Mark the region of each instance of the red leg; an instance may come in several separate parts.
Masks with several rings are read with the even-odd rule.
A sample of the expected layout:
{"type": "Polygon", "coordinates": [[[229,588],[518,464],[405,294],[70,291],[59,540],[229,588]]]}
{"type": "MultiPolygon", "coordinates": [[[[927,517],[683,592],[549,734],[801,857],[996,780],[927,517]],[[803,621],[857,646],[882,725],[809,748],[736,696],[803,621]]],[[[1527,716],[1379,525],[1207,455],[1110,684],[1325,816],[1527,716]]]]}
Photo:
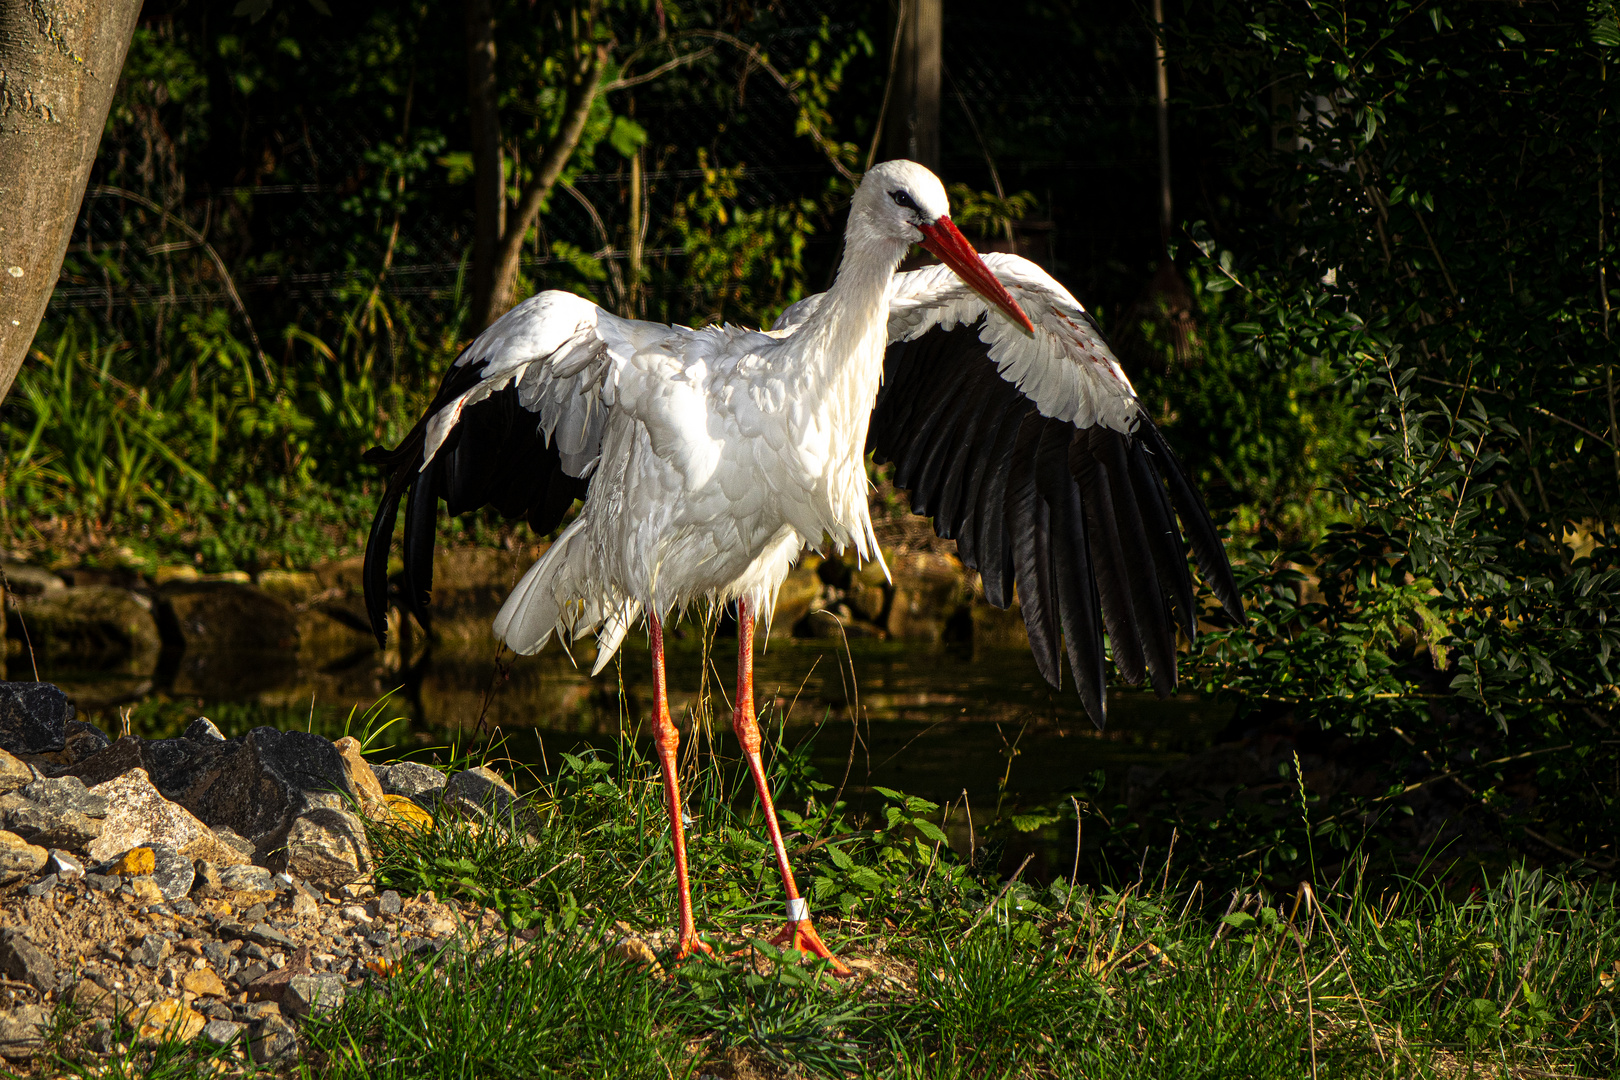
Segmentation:
{"type": "Polygon", "coordinates": [[[655,697],[654,736],[660,761],[672,834],[678,886],[678,903],[680,935],[676,958],[684,959],[695,950],[712,953],[713,949],[697,937],[689,887],[687,858],[677,771],[678,730],[673,723],[669,713],[662,628],[657,616],[649,616],[655,697]]]}
{"type": "Polygon", "coordinates": [[[745,600],[738,600],[738,684],[733,719],[734,729],[754,780],[785,888],[787,903],[787,921],[782,931],[773,939],[773,943],[831,960],[834,973],[844,977],[854,974],[820,939],[811,921],[807,905],[798,892],[772,800],[760,753],[761,738],[756,718],[753,697],[753,665],[752,660],[754,620],[745,600]]]}

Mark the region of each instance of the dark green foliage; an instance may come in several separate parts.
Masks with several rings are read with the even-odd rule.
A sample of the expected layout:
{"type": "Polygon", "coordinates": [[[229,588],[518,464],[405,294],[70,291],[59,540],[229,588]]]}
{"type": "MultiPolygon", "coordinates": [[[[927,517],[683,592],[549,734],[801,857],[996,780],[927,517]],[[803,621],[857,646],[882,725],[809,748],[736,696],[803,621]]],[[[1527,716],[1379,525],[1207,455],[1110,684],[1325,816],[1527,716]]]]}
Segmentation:
{"type": "Polygon", "coordinates": [[[1276,362],[1257,356],[1251,341],[1258,315],[1248,291],[1235,288],[1217,266],[1194,266],[1188,275],[1198,325],[1184,357],[1178,358],[1162,320],[1145,320],[1141,328],[1147,344],[1158,354],[1158,366],[1135,375],[1136,387],[1148,409],[1193,474],[1213,511],[1229,510],[1235,543],[1244,544],[1261,531],[1294,540],[1319,538],[1328,525],[1350,517],[1340,490],[1351,473],[1351,463],[1366,441],[1364,423],[1330,365],[1321,362],[1291,363],[1292,357],[1276,362]]]}
{"type": "MultiPolygon", "coordinates": [[[[1191,98],[1242,180],[1222,219],[1192,234],[1208,264],[1201,277],[1242,293],[1243,320],[1223,328],[1262,364],[1286,372],[1330,373],[1367,432],[1365,448],[1348,456],[1338,486],[1344,517],[1313,544],[1260,544],[1245,573],[1252,629],[1217,635],[1208,686],[1235,695],[1251,718],[1283,715],[1362,738],[1368,757],[1392,762],[1390,795],[1337,796],[1273,843],[1296,863],[1315,840],[1317,857],[1339,858],[1377,823],[1404,786],[1434,783],[1509,844],[1538,858],[1615,868],[1617,704],[1612,655],[1619,642],[1620,580],[1612,534],[1620,499],[1620,459],[1614,451],[1614,206],[1604,172],[1618,151],[1606,67],[1615,57],[1592,20],[1549,8],[1498,9],[1417,2],[1283,5],[1233,0],[1192,8],[1172,36],[1172,53],[1187,57],[1191,98]]],[[[1255,858],[1255,846],[1245,838],[1208,859],[1255,858]]]]}

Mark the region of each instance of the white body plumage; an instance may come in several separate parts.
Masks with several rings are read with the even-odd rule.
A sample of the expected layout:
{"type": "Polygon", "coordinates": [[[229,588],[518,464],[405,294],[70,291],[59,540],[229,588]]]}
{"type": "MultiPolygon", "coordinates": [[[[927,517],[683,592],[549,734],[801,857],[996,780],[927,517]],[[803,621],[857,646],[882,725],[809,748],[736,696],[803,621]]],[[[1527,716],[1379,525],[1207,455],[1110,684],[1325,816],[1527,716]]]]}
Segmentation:
{"type": "MultiPolygon", "coordinates": [[[[644,611],[663,617],[700,599],[720,603],[742,597],[768,621],[780,585],[805,545],[852,549],[861,560],[880,558],[868,511],[864,450],[872,404],[880,383],[887,336],[888,293],[895,267],[917,236],[915,228],[873,227],[858,196],[839,280],[814,311],[785,329],[767,332],[724,326],[696,330],[620,319],[569,293],[544,293],[519,306],[486,331],[487,347],[470,349],[459,363],[488,361],[484,380],[431,423],[425,469],[464,406],[517,381],[524,407],[535,408],[564,453],[564,467],[591,478],[591,495],[577,517],[522,579],[497,616],[495,633],[519,654],[534,653],[556,632],[576,637],[597,630],[599,671],[644,611]]],[[[901,161],[879,168],[894,174],[945,213],[945,193],[927,171],[901,161]]],[[[879,174],[866,202],[885,202],[888,185],[879,174]]]]}

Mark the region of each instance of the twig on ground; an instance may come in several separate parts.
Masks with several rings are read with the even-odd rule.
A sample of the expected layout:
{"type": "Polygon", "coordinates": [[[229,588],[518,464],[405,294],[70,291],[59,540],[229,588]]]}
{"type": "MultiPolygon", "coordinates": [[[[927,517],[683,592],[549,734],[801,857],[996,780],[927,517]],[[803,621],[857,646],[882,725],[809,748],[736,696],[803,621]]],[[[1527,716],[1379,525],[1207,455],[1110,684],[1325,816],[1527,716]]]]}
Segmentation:
{"type": "Polygon", "coordinates": [[[979,912],[963,936],[965,937],[973,932],[983,919],[986,914],[998,906],[1024,871],[1033,858],[1033,853],[1027,855],[1014,873],[1003,886],[993,901],[979,912]]]}

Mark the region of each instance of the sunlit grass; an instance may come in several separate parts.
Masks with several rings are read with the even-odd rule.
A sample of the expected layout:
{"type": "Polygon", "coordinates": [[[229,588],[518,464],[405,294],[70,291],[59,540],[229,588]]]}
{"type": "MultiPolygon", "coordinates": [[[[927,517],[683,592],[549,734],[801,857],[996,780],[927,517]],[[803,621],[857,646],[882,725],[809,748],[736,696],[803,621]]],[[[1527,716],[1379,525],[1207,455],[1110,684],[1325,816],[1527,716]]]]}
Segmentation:
{"type": "MultiPolygon", "coordinates": [[[[895,793],[881,819],[853,821],[818,801],[828,796],[795,756],[778,748],[777,768],[798,868],[824,937],[860,970],[857,980],[837,981],[822,964],[800,964],[760,942],[776,929],[781,897],[773,863],[741,772],[709,757],[686,776],[697,921],[719,955],[677,964],[671,954],[675,883],[656,768],[627,739],[615,756],[565,755],[554,774],[530,778],[538,842],[513,842],[514,830],[441,820],[431,831],[378,830],[378,884],[494,906],[506,923],[497,939],[411,960],[351,995],[340,1015],[305,1028],[304,1075],[328,1077],[728,1076],[1015,1077],[1387,1077],[1610,1076],[1620,1064],[1620,923],[1613,886],[1518,869],[1471,887],[1377,874],[1368,867],[1280,894],[1245,888],[1215,896],[1160,869],[1119,889],[1079,889],[981,877],[938,836],[933,805],[895,793]],[[655,947],[660,964],[632,963],[615,947],[627,928],[655,947]]],[[[127,1075],[206,1075],[216,1067],[172,1050],[120,1062],[127,1075]]]]}

